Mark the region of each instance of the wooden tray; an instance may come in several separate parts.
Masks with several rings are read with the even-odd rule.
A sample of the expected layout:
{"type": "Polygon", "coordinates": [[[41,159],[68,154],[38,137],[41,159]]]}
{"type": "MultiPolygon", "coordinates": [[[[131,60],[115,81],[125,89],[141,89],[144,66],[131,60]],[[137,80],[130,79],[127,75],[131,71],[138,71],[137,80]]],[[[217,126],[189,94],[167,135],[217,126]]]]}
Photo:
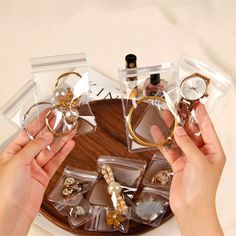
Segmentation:
{"type": "MultiPolygon", "coordinates": [[[[67,218],[62,216],[56,211],[51,202],[47,201],[47,197],[50,191],[51,191],[62,174],[65,166],[70,166],[87,170],[96,170],[96,159],[101,155],[109,155],[145,160],[149,163],[153,155],[154,151],[149,151],[137,153],[129,153],[127,149],[124,121],[121,103],[121,100],[117,99],[105,100],[95,101],[90,104],[96,118],[97,124],[97,129],[94,133],[77,137],[75,138],[76,142],[76,145],[74,149],[69,155],[59,169],[52,178],[46,191],[40,212],[49,220],[63,229],[75,234],[84,235],[111,235],[111,233],[86,231],[82,228],[71,229],[67,221],[67,218]]],[[[137,234],[154,229],[148,226],[131,221],[130,222],[129,235],[133,234],[137,234]]],[[[164,217],[162,224],[168,220],[173,216],[172,212],[168,210],[164,217]]],[[[122,233],[118,232],[112,232],[112,235],[118,235],[122,233]]]]}

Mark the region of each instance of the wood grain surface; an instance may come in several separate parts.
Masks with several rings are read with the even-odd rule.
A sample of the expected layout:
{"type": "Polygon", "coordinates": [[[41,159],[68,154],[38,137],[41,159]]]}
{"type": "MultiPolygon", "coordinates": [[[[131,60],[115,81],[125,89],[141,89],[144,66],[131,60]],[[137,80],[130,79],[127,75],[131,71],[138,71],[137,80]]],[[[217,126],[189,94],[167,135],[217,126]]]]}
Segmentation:
{"type": "MultiPolygon", "coordinates": [[[[112,100],[105,100],[95,101],[90,103],[92,111],[96,117],[97,124],[97,128],[96,132],[89,134],[76,137],[76,146],[66,159],[59,169],[52,178],[46,191],[40,212],[49,220],[63,229],[75,234],[84,235],[118,235],[123,233],[117,232],[111,232],[111,233],[87,231],[83,230],[83,226],[75,229],[71,229],[67,221],[67,218],[60,215],[53,206],[53,204],[47,200],[47,197],[50,191],[51,191],[62,174],[65,166],[71,166],[77,168],[88,170],[96,170],[96,160],[101,155],[107,155],[123,157],[136,159],[145,160],[149,163],[155,151],[150,151],[135,153],[128,153],[127,147],[123,114],[122,109],[121,100],[117,99],[112,100]]],[[[136,235],[149,230],[153,230],[153,228],[136,222],[130,221],[130,226],[128,235],[136,235]]],[[[163,223],[170,219],[173,215],[169,208],[162,222],[163,223]]]]}

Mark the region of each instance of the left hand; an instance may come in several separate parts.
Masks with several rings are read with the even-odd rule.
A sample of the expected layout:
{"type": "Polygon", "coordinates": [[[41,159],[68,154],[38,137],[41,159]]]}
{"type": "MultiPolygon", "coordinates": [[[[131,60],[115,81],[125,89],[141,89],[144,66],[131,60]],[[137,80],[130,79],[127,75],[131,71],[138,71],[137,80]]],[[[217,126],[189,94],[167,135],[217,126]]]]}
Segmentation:
{"type": "MultiPolygon", "coordinates": [[[[1,210],[0,215],[0,235],[7,235],[6,232],[12,235],[13,232],[17,232],[21,234],[27,233],[27,229],[7,229],[3,222],[11,222],[15,219],[15,215],[17,215],[16,219],[20,222],[22,218],[29,223],[29,226],[36,216],[40,208],[43,199],[44,193],[51,178],[69,153],[74,148],[75,143],[72,139],[75,134],[75,131],[53,142],[53,135],[44,128],[35,126],[33,121],[29,126],[28,131],[36,137],[34,140],[30,140],[24,131],[21,131],[17,138],[11,143],[7,147],[0,155],[0,184],[1,188],[0,195],[0,206],[1,210]],[[46,149],[50,145],[51,150],[46,149]],[[11,215],[11,210],[13,211],[11,215]]],[[[14,226],[9,224],[8,228],[14,228],[14,226]]],[[[15,221],[15,228],[18,224],[15,221]]],[[[23,228],[24,223],[22,225],[23,228]]]]}

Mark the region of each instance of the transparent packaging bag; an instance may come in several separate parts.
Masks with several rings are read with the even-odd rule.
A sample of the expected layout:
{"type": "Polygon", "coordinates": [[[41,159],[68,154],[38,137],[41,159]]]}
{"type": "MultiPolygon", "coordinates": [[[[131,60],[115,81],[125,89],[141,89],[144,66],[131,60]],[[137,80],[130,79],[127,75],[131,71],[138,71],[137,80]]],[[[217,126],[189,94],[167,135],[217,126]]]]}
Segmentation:
{"type": "Polygon", "coordinates": [[[131,202],[135,192],[136,192],[140,184],[141,180],[146,168],[147,163],[144,161],[140,160],[136,160],[125,158],[110,156],[100,156],[97,160],[98,171],[101,172],[102,169],[104,165],[108,166],[110,167],[114,177],[114,180],[120,184],[122,189],[122,192],[124,196],[126,203],[128,204],[131,202]]]}
{"type": "Polygon", "coordinates": [[[93,211],[91,220],[85,224],[84,229],[89,231],[106,232],[110,232],[119,231],[123,233],[127,233],[129,229],[129,220],[128,218],[121,215],[120,214],[120,213],[115,210],[108,207],[98,206],[93,206],[93,211]]]}
{"type": "Polygon", "coordinates": [[[195,142],[199,147],[202,146],[203,142],[197,123],[197,109],[199,103],[205,104],[204,105],[209,112],[213,112],[214,106],[218,103],[220,98],[227,93],[230,88],[232,83],[230,78],[212,69],[203,63],[192,58],[186,56],[182,56],[178,62],[179,74],[177,83],[178,85],[178,98],[177,103],[174,101],[176,109],[181,119],[181,125],[183,125],[190,136],[195,142]]]}
{"type": "Polygon", "coordinates": [[[164,193],[156,189],[148,187],[144,187],[142,191],[139,194],[135,195],[135,197],[131,210],[131,220],[135,221],[140,223],[149,225],[153,227],[157,227],[160,225],[163,218],[167,210],[169,205],[168,200],[168,196],[164,193]]]}
{"type": "Polygon", "coordinates": [[[37,100],[38,102],[35,106],[41,111],[46,109],[50,110],[45,114],[45,124],[49,131],[50,131],[56,136],[60,136],[65,135],[76,129],[76,135],[86,134],[96,131],[96,121],[89,104],[90,87],[89,84],[88,64],[85,54],[69,54],[69,55],[45,57],[43,58],[36,58],[31,60],[33,79],[37,85],[37,100]]]}
{"type": "Polygon", "coordinates": [[[50,192],[48,196],[48,200],[55,203],[60,203],[69,205],[73,204],[79,200],[82,195],[87,192],[93,183],[97,180],[98,174],[97,172],[93,171],[88,171],[71,167],[66,167],[63,172],[63,174],[59,180],[58,181],[54,189],[50,192]]]}
{"type": "Polygon", "coordinates": [[[71,228],[75,228],[79,227],[83,225],[87,222],[91,220],[93,216],[92,212],[93,212],[92,206],[90,205],[86,199],[81,196],[78,199],[67,202],[67,204],[55,204],[54,206],[59,213],[64,216],[67,216],[68,218],[68,222],[71,228]]]}
{"type": "Polygon", "coordinates": [[[37,88],[36,84],[34,81],[30,80],[12,97],[12,99],[7,102],[5,106],[2,107],[0,111],[3,116],[8,120],[11,121],[19,130],[19,128],[25,130],[28,136],[32,139],[37,135],[40,129],[40,127],[43,127],[42,122],[42,118],[45,114],[45,112],[40,114],[39,114],[37,109],[32,109],[32,111],[28,116],[27,114],[28,110],[35,104],[37,103],[37,95],[36,97],[37,88]]]}
{"type": "Polygon", "coordinates": [[[122,100],[123,110],[126,127],[126,133],[128,149],[131,152],[146,151],[144,150],[156,149],[160,146],[167,144],[171,140],[174,127],[178,124],[175,118],[169,110],[168,104],[165,102],[164,94],[168,93],[172,100],[177,99],[177,81],[178,71],[176,63],[168,63],[149,67],[130,69],[120,70],[120,76],[122,96],[122,100]],[[160,140],[153,140],[150,130],[152,126],[160,126],[161,136],[160,140]],[[168,117],[168,122],[165,121],[168,117]]]}
{"type": "Polygon", "coordinates": [[[160,152],[155,154],[154,155],[148,167],[142,182],[142,185],[149,187],[154,188],[166,193],[168,195],[169,193],[172,180],[173,174],[172,168],[160,152]]]}

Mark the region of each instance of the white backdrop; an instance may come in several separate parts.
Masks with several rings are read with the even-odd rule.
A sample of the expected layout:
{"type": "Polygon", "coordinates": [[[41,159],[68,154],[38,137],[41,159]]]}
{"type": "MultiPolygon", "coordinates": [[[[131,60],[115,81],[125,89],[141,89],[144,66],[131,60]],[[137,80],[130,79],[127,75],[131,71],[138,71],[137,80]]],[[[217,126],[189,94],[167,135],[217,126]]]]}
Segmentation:
{"type": "MultiPolygon", "coordinates": [[[[43,0],[39,1],[27,0],[0,0],[0,80],[1,94],[0,107],[31,77],[29,59],[35,57],[80,52],[87,52],[90,64],[115,80],[118,79],[117,67],[124,67],[124,56],[128,53],[135,53],[138,57],[138,65],[143,66],[152,65],[176,60],[183,54],[187,54],[200,60],[214,67],[227,72],[232,78],[236,77],[235,47],[236,23],[236,0],[223,1],[217,0],[75,0],[43,0]]],[[[236,136],[232,127],[236,117],[235,105],[236,101],[235,88],[232,88],[230,92],[220,101],[212,115],[213,120],[227,154],[227,163],[222,178],[217,198],[218,213],[226,235],[236,235],[236,224],[234,218],[236,210],[235,204],[236,194],[236,178],[234,174],[236,163],[234,143],[236,136]]],[[[179,235],[176,223],[174,219],[147,235],[166,235],[170,236],[179,235]]],[[[14,128],[1,119],[0,143],[4,141],[14,132],[14,128]]],[[[33,236],[40,235],[47,235],[47,233],[33,225],[29,234],[33,236]]]]}

